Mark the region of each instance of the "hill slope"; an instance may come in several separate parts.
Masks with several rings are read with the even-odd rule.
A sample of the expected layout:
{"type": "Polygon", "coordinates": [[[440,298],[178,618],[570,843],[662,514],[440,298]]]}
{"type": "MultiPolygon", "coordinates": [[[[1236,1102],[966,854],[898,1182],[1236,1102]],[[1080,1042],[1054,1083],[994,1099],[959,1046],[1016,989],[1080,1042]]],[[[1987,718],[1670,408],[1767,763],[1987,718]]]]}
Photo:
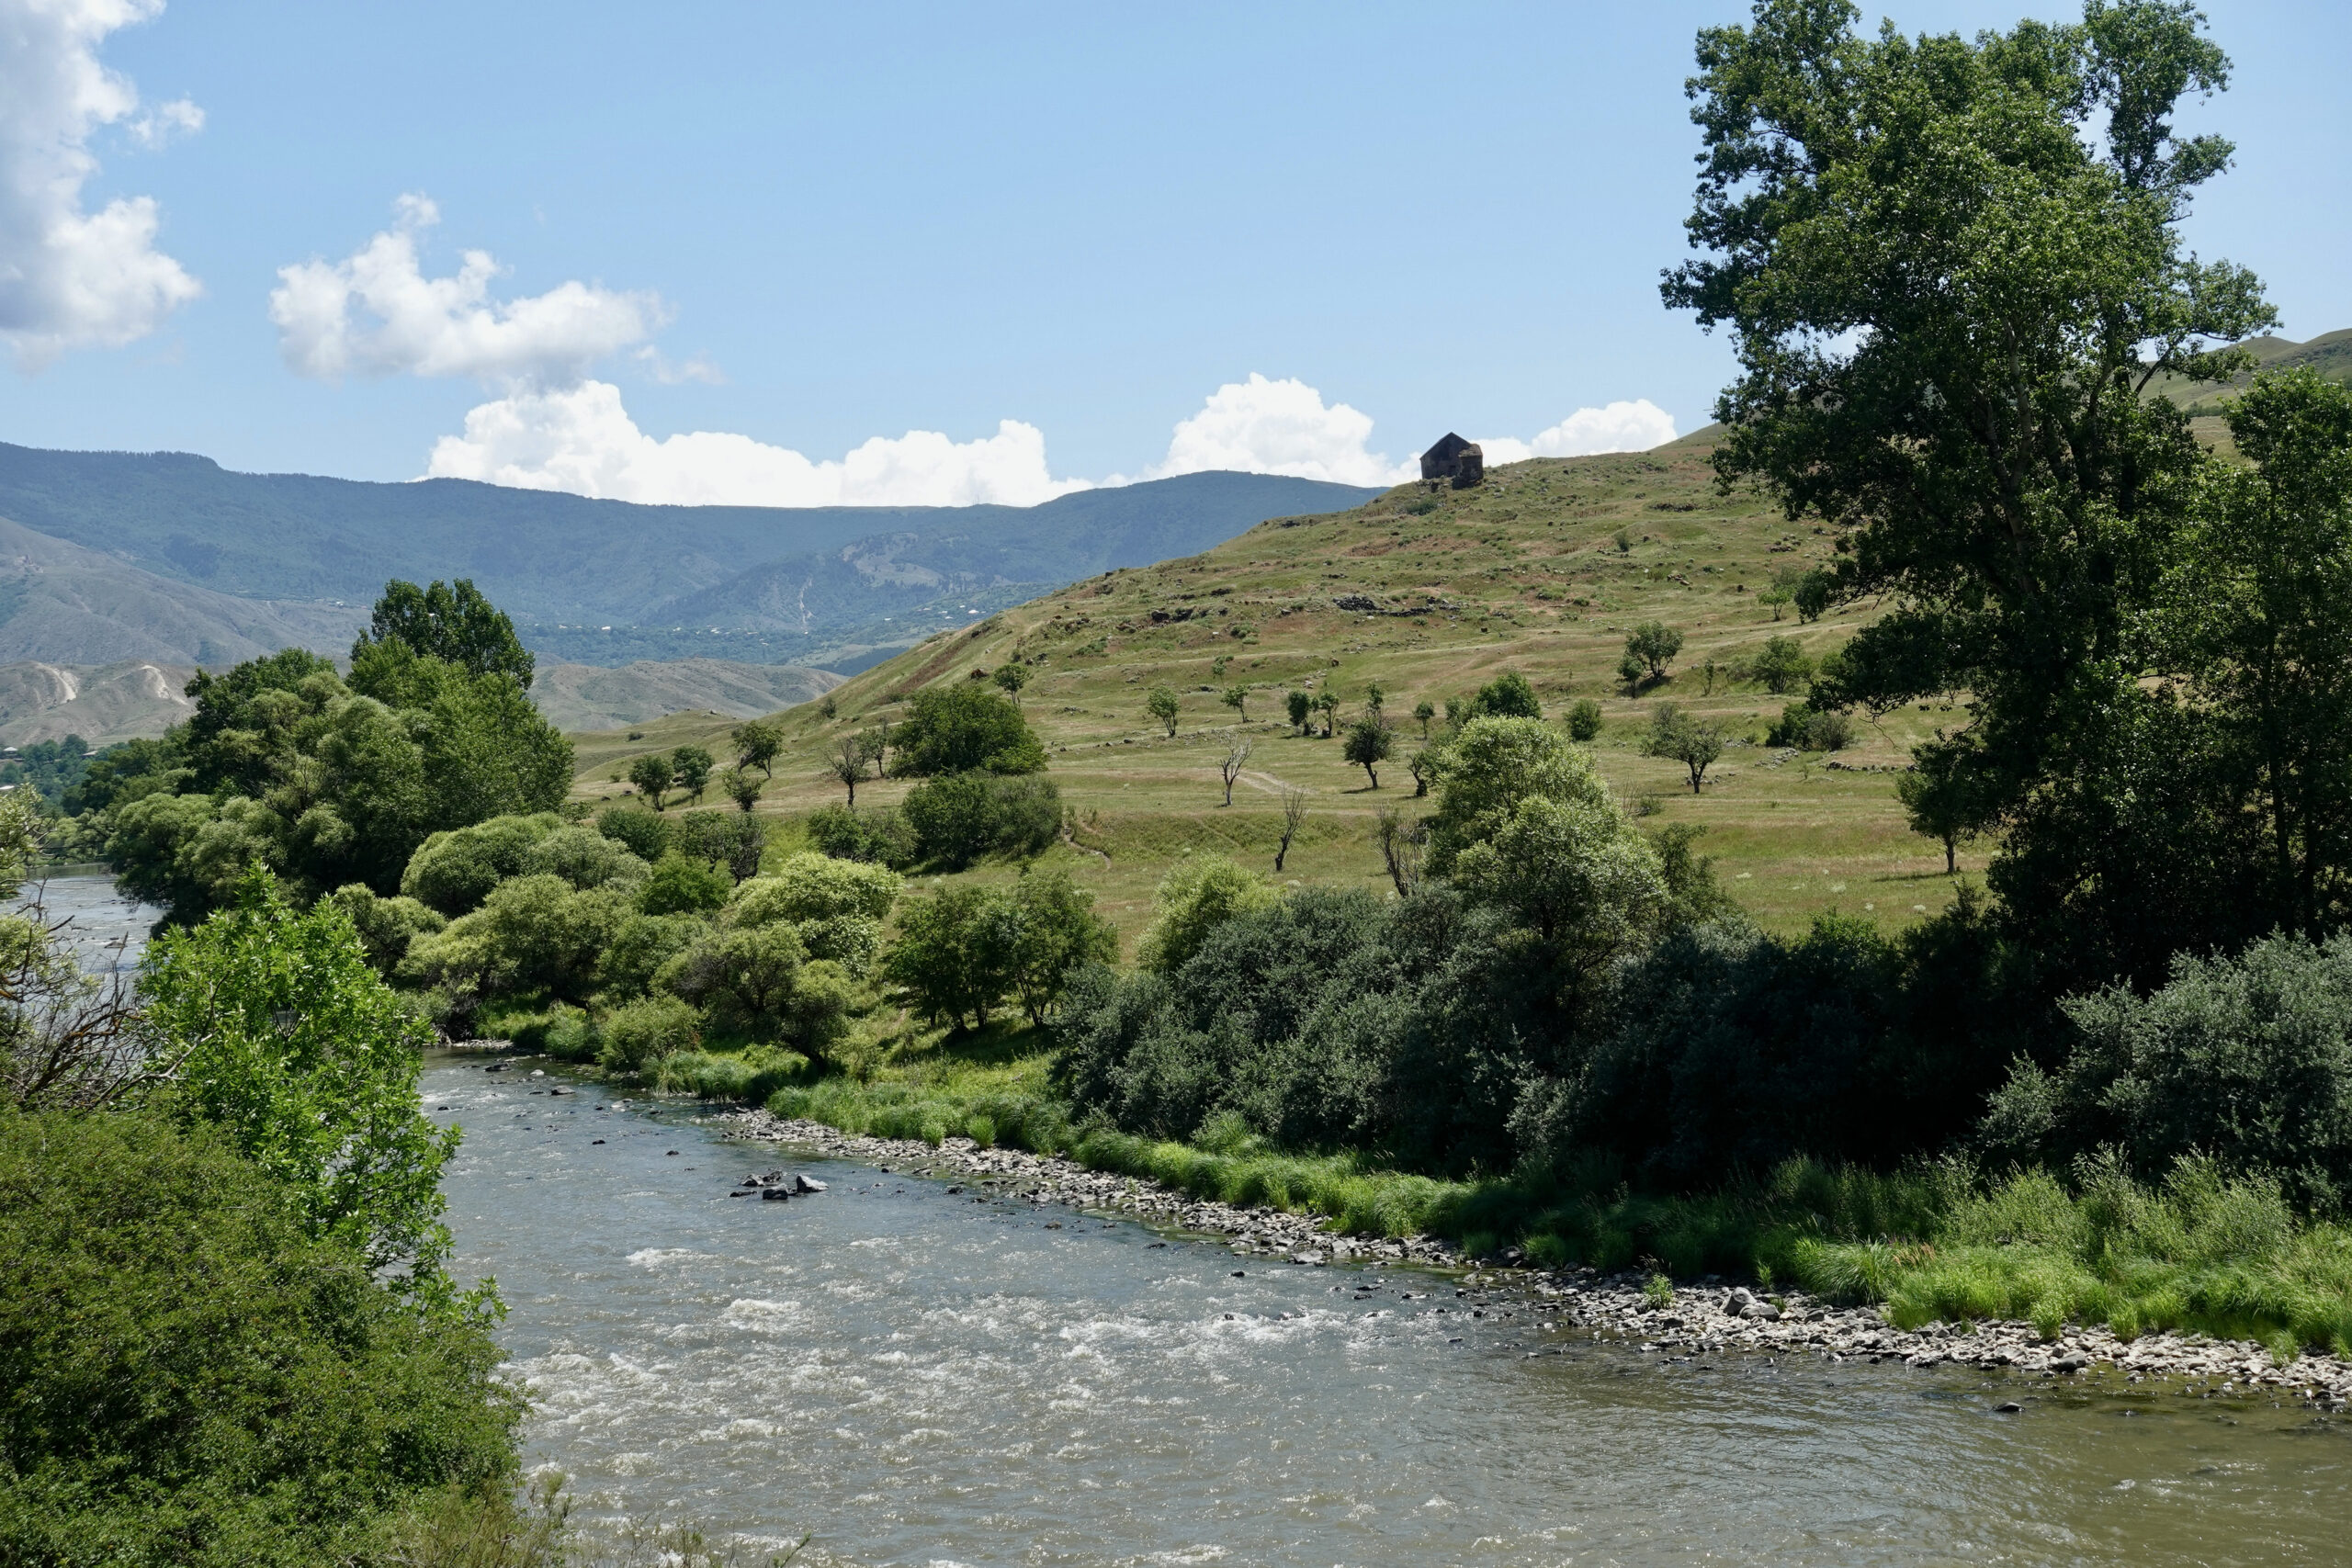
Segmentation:
{"type": "MultiPolygon", "coordinates": [[[[650,656],[737,651],[772,661],[820,651],[887,615],[897,633],[905,614],[950,598],[1020,585],[1016,597],[1101,570],[1200,549],[1270,516],[1352,503],[1370,491],[1282,477],[1210,473],[1073,494],[1037,507],[797,509],[646,506],[455,480],[384,484],[293,475],[243,475],[187,454],[70,453],[0,446],[0,516],[171,582],[240,600],[370,603],[387,579],[469,576],[515,618],[534,645],[562,660],[613,664],[650,656]],[[694,642],[713,629],[752,637],[720,645],[694,642]]],[[[66,660],[82,655],[53,648],[35,656],[66,660]]]]}
{"type": "Polygon", "coordinates": [[[195,705],[182,694],[194,673],[193,667],[135,660],[99,666],[64,666],[38,662],[0,665],[0,745],[19,747],[74,735],[100,746],[129,739],[157,736],[191,715],[195,705]]]}
{"type": "MultiPolygon", "coordinates": [[[[1370,831],[1380,807],[1410,807],[1415,702],[1460,699],[1506,668],[1528,674],[1554,715],[1579,696],[1600,699],[1607,716],[1599,765],[1646,825],[1696,823],[1726,886],[1766,923],[1787,929],[1831,908],[1894,926],[1941,907],[1953,892],[1939,847],[1906,831],[1885,772],[1905,762],[1911,739],[1958,715],[1912,711],[1892,716],[1838,757],[1794,757],[1747,743],[1728,750],[1694,799],[1679,765],[1641,756],[1638,741],[1656,702],[1672,699],[1757,740],[1788,698],[1729,673],[1775,635],[1797,637],[1815,657],[1844,641],[1871,614],[1858,609],[1804,626],[1759,600],[1775,570],[1824,558],[1828,538],[1791,525],[1759,497],[1714,491],[1711,431],[1650,452],[1511,465],[1466,492],[1408,484],[1348,513],[1273,521],[1202,554],[1099,577],[1012,608],[864,671],[833,692],[836,720],[806,705],[783,717],[791,742],[762,808],[790,816],[842,797],[818,760],[834,736],[890,716],[907,692],[1020,658],[1034,671],[1023,704],[1049,747],[1053,777],[1078,819],[1077,846],[1055,851],[1132,938],[1147,918],[1151,886],[1185,849],[1225,849],[1270,870],[1285,783],[1312,791],[1308,826],[1284,873],[1301,880],[1385,885],[1370,831]],[[1294,735],[1281,715],[1286,691],[1337,692],[1343,726],[1377,682],[1401,743],[1374,792],[1334,740],[1294,735]],[[1632,698],[1614,673],[1628,629],[1654,618],[1687,637],[1667,683],[1632,698]],[[1171,739],[1145,714],[1145,694],[1164,682],[1181,696],[1178,733],[1171,739]],[[1228,810],[1217,764],[1239,740],[1252,746],[1228,810]],[[1242,715],[1219,700],[1237,682],[1248,689],[1242,715]]],[[[724,727],[683,716],[649,727],[635,743],[619,734],[580,736],[582,795],[614,796],[628,756],[689,739],[723,748],[724,727]]],[[[861,786],[860,805],[897,798],[895,782],[861,786]]]]}
{"type": "Polygon", "coordinates": [[[787,665],[752,665],[715,660],[690,660],[662,663],[639,662],[611,668],[541,660],[529,694],[548,721],[566,730],[598,730],[630,726],[693,710],[704,717],[746,718],[812,700],[841,683],[842,678],[828,671],[787,665]]]}

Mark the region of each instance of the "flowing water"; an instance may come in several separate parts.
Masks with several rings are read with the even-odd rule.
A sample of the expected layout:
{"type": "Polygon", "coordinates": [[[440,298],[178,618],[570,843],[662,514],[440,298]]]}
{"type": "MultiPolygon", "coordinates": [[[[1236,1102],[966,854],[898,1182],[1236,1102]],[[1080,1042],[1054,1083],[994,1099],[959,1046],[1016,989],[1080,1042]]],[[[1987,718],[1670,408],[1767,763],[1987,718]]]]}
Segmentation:
{"type": "Polygon", "coordinates": [[[1300,1268],[1236,1258],[1221,1246],[838,1161],[784,1162],[831,1184],[823,1195],[778,1203],[728,1196],[738,1177],[779,1164],[775,1148],[725,1144],[684,1108],[545,1092],[562,1079],[438,1057],[426,1074],[427,1108],[468,1131],[447,1186],[465,1275],[495,1274],[510,1309],[503,1341],[541,1404],[529,1427],[530,1459],[566,1470],[591,1514],[680,1520],[766,1542],[811,1534],[826,1555],[858,1563],[1600,1564],[2237,1563],[2344,1561],[2352,1535],[2352,1424],[2276,1407],[1895,1366],[1733,1357],[1678,1366],[1517,1317],[1472,1317],[1449,1277],[1398,1269],[1300,1268]]]}
{"type": "Polygon", "coordinates": [[[147,932],[164,911],[119,893],[111,877],[99,874],[71,874],[28,882],[19,896],[17,905],[26,910],[38,904],[43,918],[52,925],[64,921],[60,939],[73,950],[84,971],[101,975],[134,971],[144,951],[147,932]]]}

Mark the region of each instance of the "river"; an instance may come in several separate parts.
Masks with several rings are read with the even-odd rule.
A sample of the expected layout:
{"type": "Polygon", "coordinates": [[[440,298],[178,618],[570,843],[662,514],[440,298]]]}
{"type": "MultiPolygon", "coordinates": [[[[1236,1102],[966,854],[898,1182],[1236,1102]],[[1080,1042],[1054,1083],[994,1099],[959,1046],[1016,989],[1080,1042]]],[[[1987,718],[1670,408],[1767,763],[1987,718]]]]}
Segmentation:
{"type": "Polygon", "coordinates": [[[446,1056],[426,1072],[427,1109],[468,1134],[447,1182],[462,1275],[494,1274],[510,1308],[503,1343],[538,1400],[528,1456],[567,1471],[590,1516],[673,1519],[763,1542],[812,1534],[825,1559],[873,1564],[1643,1564],[1670,1562],[2204,1564],[2336,1561],[2352,1529],[2352,1424],[2273,1405],[2109,1392],[1955,1371],[1732,1357],[1677,1365],[1515,1318],[1470,1318],[1444,1275],[1238,1260],[1220,1245],[841,1162],[801,1162],[830,1191],[782,1204],[727,1196],[740,1176],[776,1165],[775,1148],[725,1144],[684,1107],[544,1092],[562,1079],[446,1056]]]}

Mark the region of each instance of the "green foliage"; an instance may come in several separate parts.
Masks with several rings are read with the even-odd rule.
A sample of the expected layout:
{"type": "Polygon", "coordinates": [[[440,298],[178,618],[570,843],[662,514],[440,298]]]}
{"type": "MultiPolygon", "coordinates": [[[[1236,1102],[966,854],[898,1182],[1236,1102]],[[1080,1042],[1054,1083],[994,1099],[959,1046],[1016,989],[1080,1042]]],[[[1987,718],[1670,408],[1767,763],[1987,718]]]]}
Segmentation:
{"type": "Polygon", "coordinates": [[[867,972],[880,946],[880,929],[903,888],[903,878],[882,866],[804,852],[787,858],[774,874],[752,878],[736,887],[728,905],[728,920],[741,927],[786,921],[794,926],[811,957],[836,962],[854,976],[867,972]]]}
{"type": "Polygon", "coordinates": [[[966,682],[918,691],[909,702],[907,716],[895,732],[893,767],[899,777],[933,777],[978,771],[1004,774],[1040,773],[1046,766],[1044,749],[1014,704],[982,683],[966,682]]]}
{"type": "Polygon", "coordinates": [[[1393,749],[1394,731],[1378,717],[1369,717],[1350,725],[1344,746],[1344,758],[1348,763],[1364,768],[1371,788],[1378,788],[1376,767],[1390,757],[1393,749]]]}
{"type": "Polygon", "coordinates": [[[1955,872],[1958,842],[1974,836],[1981,813],[1971,789],[1966,747],[1945,743],[1915,748],[1913,767],[1896,776],[1895,792],[1913,831],[1941,842],[1946,852],[1948,874],[1955,872]]]}
{"type": "Polygon", "coordinates": [[[2073,998],[2064,1006],[2074,1033],[2066,1058],[2051,1072],[2022,1059],[1991,1105],[1983,1134],[1989,1149],[2005,1157],[2065,1162],[2105,1147],[2122,1151],[2132,1169],[2154,1178],[2191,1155],[2212,1156],[2230,1168],[2270,1172],[2305,1203],[2335,1210],[2352,1193],[2352,935],[2318,944],[2283,934],[2258,942],[2235,957],[2179,956],[2168,984],[2146,997],[2120,987],[2073,998]]]}
{"type": "Polygon", "coordinates": [[[655,863],[635,897],[638,909],[653,916],[714,912],[725,905],[734,886],[727,874],[703,861],[673,852],[655,863]]]}
{"type": "Polygon", "coordinates": [[[1016,663],[1007,663],[995,671],[990,680],[996,687],[1017,704],[1020,693],[1030,681],[1030,672],[1025,666],[1016,663]]]}
{"type": "Polygon", "coordinates": [[[1479,689],[1469,701],[1460,716],[1462,722],[1485,717],[1540,719],[1544,716],[1541,703],[1532,685],[1523,675],[1515,671],[1506,671],[1479,689]]]}
{"type": "Polygon", "coordinates": [[[0,1560],[26,1563],[170,1563],[209,1568],[292,1568],[357,1560],[391,1517],[443,1491],[499,1493],[511,1484],[523,1395],[495,1373],[503,1354],[473,1314],[427,1314],[376,1278],[370,1258],[320,1232],[316,1210],[235,1154],[222,1134],[145,1112],[35,1115],[0,1111],[0,1560]]]}
{"type": "Polygon", "coordinates": [[[432,834],[419,847],[403,870],[400,885],[401,893],[446,916],[460,916],[479,907],[501,880],[522,874],[526,858],[538,842],[564,829],[561,818],[550,812],[526,816],[500,816],[472,826],[432,834]]]}
{"type": "Polygon", "coordinates": [[[673,780],[695,803],[699,803],[709,784],[715,763],[710,751],[699,746],[684,745],[674,750],[670,755],[673,780]]]}
{"type": "Polygon", "coordinates": [[[1050,846],[1058,834],[1062,814],[1057,788],[1047,780],[997,777],[976,772],[931,778],[909,792],[899,808],[915,837],[921,857],[948,870],[959,870],[989,854],[1031,856],[1050,846]]]}
{"type": "Polygon", "coordinates": [[[1857,31],[1852,7],[1765,0],[1752,27],[1706,29],[1692,89],[1706,146],[1689,232],[1699,254],[1667,278],[1666,299],[1734,333],[1743,372],[1717,405],[1727,434],[1714,459],[1724,482],[1762,482],[1787,512],[1832,529],[1835,555],[1795,591],[1805,614],[1867,598],[1894,607],[1860,631],[1814,688],[1819,707],[1873,709],[1967,691],[1982,821],[2009,829],[1991,875],[2009,920],[2055,971],[2099,982],[2120,973],[2154,980],[2174,949],[2243,939],[2277,919],[2214,728],[2222,716],[2143,673],[2180,668],[2161,644],[2160,582],[2190,520],[2207,460],[2180,408],[2142,393],[2154,377],[2224,380],[2251,360],[2205,344],[2243,341],[2276,320],[2250,273],[2186,254],[2179,227],[2197,187],[2228,164],[2226,142],[2174,134],[2177,99],[2226,85],[2229,66],[2190,8],[2154,0],[2089,6],[2079,24],[1917,39],[1857,31]]]}
{"type": "Polygon", "coordinates": [[[415,655],[443,660],[471,674],[503,673],[526,689],[533,682],[534,657],[523,648],[508,616],[495,608],[467,579],[446,585],[437,580],[422,591],[413,583],[396,580],[390,582],[373,608],[370,626],[353,646],[354,686],[359,690],[359,670],[387,644],[398,643],[415,655]]]}
{"type": "Polygon", "coordinates": [[[773,763],[783,748],[783,734],[774,720],[755,719],[735,726],[729,735],[739,769],[759,768],[764,777],[773,778],[773,763]]]}
{"type": "Polygon", "coordinates": [[[929,1021],[960,1028],[968,1017],[972,1028],[986,1028],[989,1010],[999,1005],[1013,985],[1015,924],[1002,895],[974,886],[949,886],[925,898],[911,899],[900,914],[900,936],[883,960],[883,976],[901,991],[909,1005],[929,1021]]]}
{"type": "Polygon", "coordinates": [[[1077,975],[1089,965],[1115,964],[1119,955],[1116,931],[1092,909],[1093,895],[1074,886],[1065,870],[1042,871],[1029,866],[1004,897],[1011,917],[1010,987],[1033,1024],[1043,1024],[1057,1010],[1077,975]]]}
{"type": "Polygon", "coordinates": [[[1278,900],[1278,891],[1261,876],[1222,855],[1186,853],[1161,879],[1154,894],[1155,919],[1139,942],[1137,959],[1144,967],[1166,974],[1186,964],[1219,924],[1252,910],[1267,908],[1278,900]]]}
{"type": "Polygon", "coordinates": [[[620,843],[586,826],[569,825],[548,833],[525,850],[515,872],[520,874],[554,874],[581,890],[606,886],[631,887],[644,881],[650,873],[646,863],[620,843]]]}
{"type": "Polygon", "coordinates": [[[740,1030],[763,1041],[794,1032],[796,991],[799,988],[808,953],[792,926],[781,922],[765,926],[710,929],[664,965],[657,981],[662,987],[705,1010],[723,1027],[740,1030]]]}
{"type": "Polygon", "coordinates": [[[1147,695],[1146,704],[1147,713],[1164,727],[1168,736],[1172,739],[1177,732],[1180,706],[1177,694],[1170,688],[1163,685],[1153,687],[1147,695]]]}
{"type": "Polygon", "coordinates": [[[675,1053],[695,1049],[699,1045],[701,1016],[693,1006],[673,996],[647,997],[615,1009],[605,1017],[600,1031],[602,1044],[598,1063],[609,1071],[638,1075],[675,1053]]]}
{"type": "Polygon", "coordinates": [[[1564,801],[1536,795],[1523,799],[1480,840],[1464,849],[1453,863],[1452,880],[1467,902],[1500,914],[1511,933],[1523,933],[1579,996],[1592,988],[1604,966],[1645,946],[1668,915],[1668,892],[1654,847],[1632,829],[1613,802],[1582,795],[1564,801]]]}
{"type": "Polygon", "coordinates": [[[1767,745],[1820,752],[1837,751],[1850,744],[1856,730],[1851,716],[1842,711],[1818,709],[1808,701],[1787,705],[1767,731],[1767,745]]]}
{"type": "Polygon", "coordinates": [[[1720,728],[1690,715],[1670,703],[1659,704],[1644,743],[1645,754],[1680,761],[1686,768],[1694,795],[1700,793],[1706,770],[1721,755],[1726,740],[1720,728]]]}
{"type": "Polygon", "coordinates": [[[675,778],[675,770],[669,753],[650,753],[632,759],[627,775],[641,798],[650,803],[656,813],[664,809],[666,795],[675,778]]]}
{"type": "Polygon", "coordinates": [[[209,1124],[288,1194],[312,1234],[351,1246],[374,1268],[404,1266],[412,1287],[434,1300],[448,1292],[440,1266],[450,1242],[440,1218],[439,1172],[459,1140],[457,1130],[437,1128],[422,1114],[415,1088],[421,1048],[432,1043],[431,1032],[371,970],[358,935],[333,901],[302,914],[290,908],[276,880],[256,867],[241,879],[236,906],[218,911],[197,929],[168,931],[157,940],[141,982],[142,998],[161,1048],[177,1057],[175,1111],[186,1122],[209,1124]]]}
{"type": "Polygon", "coordinates": [[[1749,673],[1773,694],[1784,694],[1812,678],[1815,663],[1804,651],[1802,643],[1794,637],[1777,636],[1767,639],[1763,648],[1749,662],[1749,673]]]}
{"type": "Polygon", "coordinates": [[[612,805],[603,808],[594,819],[597,832],[621,845],[648,865],[660,860],[668,852],[671,842],[671,822],[667,818],[639,806],[612,805]]]}
{"type": "Polygon", "coordinates": [[[1672,660],[1680,651],[1684,640],[1681,633],[1656,620],[1636,625],[1626,638],[1625,658],[1637,663],[1650,682],[1664,680],[1672,660]]]}
{"type": "Polygon", "coordinates": [[[363,884],[352,884],[336,890],[329,898],[349,921],[362,944],[369,963],[379,974],[390,974],[400,964],[416,936],[444,930],[447,919],[414,898],[405,897],[381,897],[363,884]]]}
{"type": "Polygon", "coordinates": [[[894,807],[863,813],[842,806],[826,806],[811,813],[805,825],[808,840],[821,852],[838,859],[866,862],[903,870],[915,864],[922,853],[917,835],[902,812],[894,807]]]}
{"type": "Polygon", "coordinates": [[[1436,760],[1442,788],[1440,808],[1430,823],[1430,872],[1445,874],[1459,852],[1491,835],[1526,798],[1543,798],[1564,804],[1608,805],[1610,795],[1587,757],[1573,750],[1559,732],[1532,718],[1476,718],[1465,724],[1436,760]]]}
{"type": "Polygon", "coordinates": [[[1597,700],[1588,697],[1579,699],[1570,707],[1566,719],[1566,728],[1571,739],[1581,743],[1589,743],[1598,738],[1603,727],[1603,711],[1597,700]]]}
{"type": "Polygon", "coordinates": [[[1313,696],[1306,692],[1294,690],[1285,694],[1285,712],[1289,724],[1304,734],[1313,710],[1313,696]]]}
{"type": "Polygon", "coordinates": [[[1235,684],[1226,688],[1220,695],[1220,700],[1224,705],[1233,708],[1239,716],[1246,718],[1246,704],[1249,694],[1248,686],[1241,684],[1235,684]]]}

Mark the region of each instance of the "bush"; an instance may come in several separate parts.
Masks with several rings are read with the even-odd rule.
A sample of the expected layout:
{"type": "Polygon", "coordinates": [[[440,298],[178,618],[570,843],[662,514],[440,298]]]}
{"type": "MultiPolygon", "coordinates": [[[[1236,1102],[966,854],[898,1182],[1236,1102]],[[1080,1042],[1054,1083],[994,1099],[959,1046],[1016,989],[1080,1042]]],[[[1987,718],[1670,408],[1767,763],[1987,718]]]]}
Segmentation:
{"type": "Polygon", "coordinates": [[[594,823],[598,834],[619,844],[649,865],[659,861],[670,847],[671,819],[646,807],[634,806],[607,806],[599,812],[594,823]]]}
{"type": "Polygon", "coordinates": [[[2123,1150],[2131,1168],[2153,1179],[2192,1155],[2212,1156],[2232,1169],[2263,1172],[2284,1183],[2303,1202],[2335,1209],[2352,1195],[2352,936],[2339,935],[2322,944],[2285,934],[2259,941],[2235,957],[2177,957],[2169,983],[2143,998],[2120,986],[2061,1004],[2072,1029],[2071,1049],[2054,1072],[2021,1060],[1989,1108],[1982,1136],[1998,1156],[2064,1163],[2107,1146],[2123,1150]]]}
{"type": "Polygon", "coordinates": [[[985,1028],[989,1013],[1013,987],[1015,924],[1001,895],[989,889],[955,886],[908,904],[900,918],[900,938],[884,958],[883,974],[926,1019],[959,1028],[968,1016],[974,1028],[985,1028]]]}
{"type": "Polygon", "coordinates": [[[1802,643],[1794,637],[1776,636],[1767,639],[1763,648],[1749,664],[1749,674],[1774,694],[1782,695],[1810,679],[1815,671],[1815,662],[1804,651],[1802,643]]]}
{"type": "Polygon", "coordinates": [[[604,1019],[599,1063],[609,1071],[641,1075],[653,1064],[678,1052],[695,1049],[699,1044],[701,1018],[695,1009],[673,996],[646,998],[614,1010],[604,1019]]]}
{"type": "Polygon", "coordinates": [[[738,926],[757,926],[783,920],[795,926],[811,957],[837,962],[854,975],[865,972],[879,949],[881,927],[904,886],[901,877],[886,869],[806,852],[788,858],[775,874],[754,878],[739,886],[729,902],[727,919],[738,926]]]}
{"type": "Polygon", "coordinates": [[[439,931],[447,927],[447,919],[416,899],[405,897],[383,898],[364,884],[352,884],[336,890],[330,897],[351,922],[367,953],[369,964],[384,975],[396,970],[416,936],[439,931]]]}
{"type": "Polygon", "coordinates": [[[1139,942],[1137,959],[1144,967],[1166,973],[1182,966],[1198,952],[1215,927],[1245,913],[1271,907],[1281,896],[1266,879],[1220,854],[1186,854],[1163,876],[1155,892],[1155,919],[1139,942]]]}
{"type": "Polygon", "coordinates": [[[448,917],[462,915],[480,906],[500,881],[521,874],[526,854],[539,841],[565,828],[561,818],[551,812],[529,816],[495,817],[470,827],[435,833],[426,838],[406,864],[400,892],[448,917]]]}
{"type": "Polygon", "coordinates": [[[807,955],[801,942],[789,924],[707,931],[665,964],[656,983],[704,1010],[722,1027],[741,1030],[761,1039],[772,1039],[792,1027],[794,996],[807,955]]]}
{"type": "Polygon", "coordinates": [[[1566,725],[1570,738],[1577,741],[1588,743],[1598,738],[1603,727],[1603,711],[1598,701],[1589,697],[1580,699],[1572,705],[1567,715],[1566,725]]]}
{"type": "Polygon", "coordinates": [[[911,789],[900,807],[915,834],[922,857],[946,870],[959,870],[989,854],[1025,855],[1040,852],[1053,842],[1060,828],[1060,803],[1057,786],[1045,780],[998,778],[976,771],[933,779],[911,789]]]}
{"type": "Polygon", "coordinates": [[[713,912],[725,906],[735,884],[727,873],[700,860],[690,858],[673,851],[656,863],[636,895],[636,907],[647,915],[669,915],[713,912]]]}
{"type": "Polygon", "coordinates": [[[524,853],[518,871],[520,874],[546,874],[560,876],[577,889],[585,889],[613,885],[634,885],[643,881],[649,873],[648,863],[625,846],[592,829],[570,825],[541,839],[524,853]]]}
{"type": "Polygon", "coordinates": [[[584,1061],[595,1056],[599,1048],[598,1034],[583,1010],[558,1002],[542,1011],[492,1015],[489,1020],[499,1033],[519,1047],[543,1053],[569,1061],[584,1061]]]}
{"type": "Polygon", "coordinates": [[[596,984],[608,998],[627,998],[645,994],[664,964],[694,942],[706,929],[703,922],[691,916],[657,916],[633,912],[619,922],[597,963],[596,984]]]}
{"type": "Polygon", "coordinates": [[[1514,671],[1506,671],[1477,691],[1459,716],[1464,722],[1481,717],[1506,717],[1542,719],[1543,714],[1541,703],[1532,685],[1524,676],[1514,671]]]}
{"type": "Polygon", "coordinates": [[[903,871],[919,862],[922,852],[918,837],[901,811],[894,807],[863,813],[844,806],[826,806],[811,813],[805,825],[810,843],[822,853],[837,859],[870,863],[903,871]]]}
{"type": "Polygon", "coordinates": [[[1843,712],[1816,710],[1805,702],[1787,705],[1768,734],[1768,744],[1777,747],[1792,747],[1802,750],[1826,752],[1840,750],[1852,742],[1856,728],[1850,716],[1843,712]]]}
{"type": "Polygon", "coordinates": [[[523,1393],[495,1374],[503,1354],[475,1315],[424,1313],[380,1283],[360,1252],[310,1234],[301,1205],[204,1128],[182,1132],[149,1114],[0,1113],[0,1562],[52,1564],[107,1562],[293,1568],[351,1561],[390,1517],[447,1487],[495,1493],[511,1484],[523,1393]]]}

